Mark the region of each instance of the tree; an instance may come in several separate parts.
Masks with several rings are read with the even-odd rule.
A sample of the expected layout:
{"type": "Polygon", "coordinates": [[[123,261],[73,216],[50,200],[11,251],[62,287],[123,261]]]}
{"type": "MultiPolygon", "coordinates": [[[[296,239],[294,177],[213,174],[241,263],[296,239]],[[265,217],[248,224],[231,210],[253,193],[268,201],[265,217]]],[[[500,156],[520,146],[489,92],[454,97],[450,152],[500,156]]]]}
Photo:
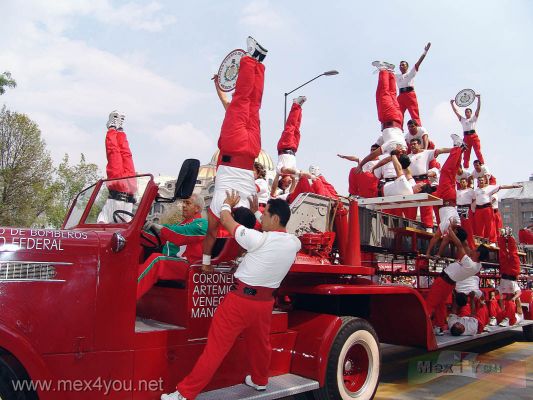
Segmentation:
{"type": "Polygon", "coordinates": [[[5,87],[14,88],[16,87],[16,81],[11,77],[11,73],[7,71],[2,74],[0,74],[0,95],[4,94],[5,92],[5,87]]]}
{"type": "Polygon", "coordinates": [[[46,212],[46,220],[48,225],[56,228],[60,227],[69,208],[76,195],[83,189],[99,179],[99,173],[97,165],[92,163],[87,163],[84,154],[81,154],[79,164],[70,166],[69,161],[69,157],[66,153],[56,172],[54,181],[51,188],[53,194],[53,198],[51,204],[46,212]]]}
{"type": "Polygon", "coordinates": [[[52,194],[49,188],[51,183],[53,170],[52,161],[38,127],[28,116],[7,110],[5,106],[0,111],[0,226],[30,226],[47,208],[51,202],[52,194]]]}

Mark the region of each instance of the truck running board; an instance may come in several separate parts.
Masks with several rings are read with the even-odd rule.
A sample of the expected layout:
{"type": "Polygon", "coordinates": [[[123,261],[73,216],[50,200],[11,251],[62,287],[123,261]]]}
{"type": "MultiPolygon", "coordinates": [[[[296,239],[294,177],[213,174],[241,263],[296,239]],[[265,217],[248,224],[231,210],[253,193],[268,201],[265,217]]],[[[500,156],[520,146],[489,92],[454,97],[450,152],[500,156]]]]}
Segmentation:
{"type": "Polygon", "coordinates": [[[358,205],[365,206],[370,209],[381,210],[397,208],[442,205],[443,203],[442,199],[426,193],[417,193],[419,194],[407,195],[400,195],[380,197],[370,198],[363,198],[357,199],[358,205]]]}
{"type": "Polygon", "coordinates": [[[488,327],[489,331],[480,333],[473,336],[453,336],[449,334],[446,334],[442,336],[436,336],[437,346],[439,349],[457,344],[487,337],[493,335],[523,327],[529,325],[533,325],[533,320],[525,320],[517,324],[509,327],[491,326],[488,327]]]}
{"type": "Polygon", "coordinates": [[[196,398],[199,400],[273,400],[312,390],[319,388],[319,382],[292,374],[285,374],[269,378],[269,382],[266,391],[257,391],[245,384],[241,384],[229,387],[202,393],[196,398]]]}

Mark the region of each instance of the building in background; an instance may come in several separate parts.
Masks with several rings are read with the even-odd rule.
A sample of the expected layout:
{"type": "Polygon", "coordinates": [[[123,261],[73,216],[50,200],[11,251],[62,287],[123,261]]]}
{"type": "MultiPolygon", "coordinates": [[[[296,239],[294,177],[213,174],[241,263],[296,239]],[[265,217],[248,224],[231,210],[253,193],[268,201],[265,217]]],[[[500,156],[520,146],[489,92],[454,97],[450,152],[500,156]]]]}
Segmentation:
{"type": "Polygon", "coordinates": [[[516,237],[518,230],[530,224],[533,219],[533,173],[527,182],[517,182],[524,187],[521,189],[515,189],[503,190],[498,193],[500,198],[499,205],[499,209],[501,213],[504,226],[511,226],[516,237]]]}

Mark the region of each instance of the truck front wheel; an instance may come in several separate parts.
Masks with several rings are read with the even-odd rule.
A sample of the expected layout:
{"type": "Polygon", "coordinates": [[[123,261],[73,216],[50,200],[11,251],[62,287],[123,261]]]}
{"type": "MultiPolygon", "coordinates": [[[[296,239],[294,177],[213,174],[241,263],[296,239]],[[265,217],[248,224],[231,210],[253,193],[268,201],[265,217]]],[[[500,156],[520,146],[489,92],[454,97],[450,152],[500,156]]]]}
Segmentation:
{"type": "Polygon", "coordinates": [[[22,386],[19,390],[15,390],[15,386],[24,380],[28,380],[26,374],[22,372],[17,373],[18,366],[11,356],[7,355],[0,355],[0,400],[32,400],[37,399],[36,394],[27,387],[22,386]]]}
{"type": "Polygon", "coordinates": [[[352,400],[357,399],[361,400],[372,399],[379,383],[380,367],[380,351],[378,338],[372,326],[365,320],[353,317],[342,317],[343,323],[332,345],[328,360],[325,383],[323,387],[314,392],[315,398],[319,400],[352,400]]]}

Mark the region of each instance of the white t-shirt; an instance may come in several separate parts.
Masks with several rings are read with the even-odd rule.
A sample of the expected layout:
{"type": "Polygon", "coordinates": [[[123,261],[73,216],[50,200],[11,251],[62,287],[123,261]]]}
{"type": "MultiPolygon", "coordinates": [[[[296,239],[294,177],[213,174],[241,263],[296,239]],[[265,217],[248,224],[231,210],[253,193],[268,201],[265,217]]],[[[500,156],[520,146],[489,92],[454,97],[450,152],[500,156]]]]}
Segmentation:
{"type": "Polygon", "coordinates": [[[499,198],[497,193],[496,193],[491,196],[491,200],[492,208],[496,210],[498,209],[498,200],[499,198]]]}
{"type": "Polygon", "coordinates": [[[381,148],[383,154],[388,154],[392,151],[396,149],[399,144],[402,149],[406,150],[406,145],[403,132],[400,128],[394,127],[382,129],[382,134],[377,138],[376,142],[381,148]]]}
{"type": "Polygon", "coordinates": [[[435,150],[423,150],[416,154],[412,153],[408,155],[411,161],[409,168],[411,172],[412,176],[425,175],[428,171],[430,161],[435,158],[435,150]]]}
{"type": "Polygon", "coordinates": [[[234,276],[244,283],[253,286],[257,286],[273,288],[278,288],[292,265],[301,246],[300,240],[293,235],[286,232],[271,231],[269,232],[260,232],[252,229],[248,229],[241,225],[235,231],[234,235],[238,244],[248,251],[235,272],[234,276]]]}
{"type": "Polygon", "coordinates": [[[479,188],[475,189],[475,195],[476,205],[478,206],[486,204],[491,202],[491,196],[499,190],[500,186],[490,185],[488,185],[483,188],[479,188]]]}
{"type": "MultiPolygon", "coordinates": [[[[381,179],[396,178],[396,172],[394,168],[392,161],[391,161],[386,164],[376,169],[375,169],[374,173],[377,178],[381,179]]],[[[382,155],[378,157],[378,162],[382,160],[384,158],[389,157],[388,153],[382,155]]]]}
{"type": "Polygon", "coordinates": [[[282,167],[283,168],[284,168],[296,170],[296,159],[295,155],[289,154],[282,154],[278,155],[278,163],[276,167],[276,173],[281,174],[282,167]]]}
{"type": "Polygon", "coordinates": [[[404,174],[393,181],[387,182],[383,187],[383,192],[384,196],[404,195],[408,195],[413,194],[413,186],[415,185],[415,181],[412,179],[407,179],[404,174]]]}
{"type": "Polygon", "coordinates": [[[444,270],[451,279],[456,282],[461,281],[471,276],[475,275],[479,272],[481,268],[481,264],[474,262],[471,258],[466,255],[464,255],[460,262],[455,262],[448,265],[444,270]]]}
{"type": "Polygon", "coordinates": [[[420,143],[423,144],[423,137],[424,135],[428,135],[428,131],[423,127],[417,127],[417,131],[416,134],[412,134],[409,130],[405,135],[405,139],[408,144],[410,144],[411,139],[418,139],[422,142],[420,143]]]}
{"type": "Polygon", "coordinates": [[[255,180],[256,187],[257,191],[258,201],[260,203],[267,203],[269,199],[269,189],[268,184],[266,180],[262,178],[260,178],[255,180]]]}
{"type": "Polygon", "coordinates": [[[468,189],[460,189],[456,191],[456,203],[458,206],[461,205],[466,205],[470,206],[471,204],[475,199],[474,189],[470,188],[466,188],[468,189]]]}
{"type": "Polygon", "coordinates": [[[478,320],[473,317],[459,317],[455,314],[450,314],[448,318],[448,324],[449,330],[457,322],[461,323],[465,328],[464,332],[461,334],[468,336],[472,335],[476,335],[478,330],[478,320]]]}
{"type": "Polygon", "coordinates": [[[462,117],[460,118],[460,122],[463,128],[463,131],[468,131],[475,130],[477,119],[477,118],[475,115],[471,117],[467,119],[468,118],[462,117]]]}
{"type": "Polygon", "coordinates": [[[453,206],[443,206],[439,208],[439,217],[440,221],[439,225],[439,229],[443,237],[448,234],[448,229],[452,220],[456,225],[460,225],[460,217],[458,213],[457,208],[453,206]]]}
{"type": "Polygon", "coordinates": [[[476,297],[481,297],[482,293],[479,286],[480,278],[476,275],[474,275],[461,281],[456,282],[455,290],[459,293],[463,293],[469,295],[471,291],[475,292],[476,297]]]}
{"type": "Polygon", "coordinates": [[[404,88],[409,86],[414,87],[414,78],[417,72],[416,68],[413,67],[413,68],[406,73],[404,74],[395,74],[398,87],[399,88],[404,88]]]}
{"type": "Polygon", "coordinates": [[[456,174],[456,182],[458,182],[459,183],[462,178],[466,179],[468,183],[469,178],[473,175],[471,173],[465,170],[463,170],[463,173],[459,175],[456,174]]]}
{"type": "Polygon", "coordinates": [[[240,200],[236,207],[244,207],[249,208],[249,204],[248,197],[257,192],[254,178],[253,171],[224,165],[219,165],[217,171],[215,182],[215,188],[212,200],[210,205],[210,209],[216,217],[220,217],[220,209],[227,196],[226,191],[234,190],[238,192],[240,200]]]}
{"type": "Polygon", "coordinates": [[[362,172],[372,172],[372,168],[379,162],[379,158],[375,160],[371,160],[366,163],[362,168],[362,172]]]}
{"type": "Polygon", "coordinates": [[[479,177],[488,175],[488,179],[490,179],[491,175],[491,174],[487,166],[483,165],[480,168],[480,172],[478,172],[475,168],[472,172],[472,177],[477,180],[479,177]]]}

